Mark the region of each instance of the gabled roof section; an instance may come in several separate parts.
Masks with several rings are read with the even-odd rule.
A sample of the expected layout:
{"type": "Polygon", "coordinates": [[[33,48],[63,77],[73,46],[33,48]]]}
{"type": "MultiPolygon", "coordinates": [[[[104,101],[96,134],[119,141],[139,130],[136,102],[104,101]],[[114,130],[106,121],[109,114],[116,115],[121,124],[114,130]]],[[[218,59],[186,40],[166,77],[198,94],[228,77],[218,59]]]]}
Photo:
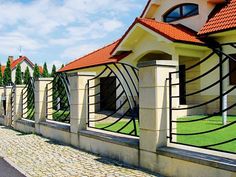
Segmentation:
{"type": "Polygon", "coordinates": [[[228,2],[224,4],[222,4],[220,8],[217,8],[214,13],[214,14],[211,15],[211,18],[210,18],[199,32],[198,35],[205,35],[213,33],[220,32],[236,28],[236,0],[228,0],[228,2]]]}
{"type": "Polygon", "coordinates": [[[204,45],[204,42],[197,38],[197,33],[194,31],[182,25],[178,24],[171,24],[163,22],[159,22],[153,19],[140,18],[136,18],[136,19],[129,29],[126,32],[121,39],[117,45],[113,50],[112,53],[115,51],[124,39],[129,33],[136,24],[140,24],[157,33],[170,40],[174,42],[179,42],[193,44],[200,45],[204,45]]]}
{"type": "Polygon", "coordinates": [[[12,62],[11,65],[11,69],[13,69],[19,64],[25,60],[33,67],[34,67],[34,64],[25,56],[21,56],[23,57],[20,57],[12,62]]]}
{"type": "Polygon", "coordinates": [[[115,63],[119,61],[129,55],[132,52],[128,52],[118,55],[113,56],[112,57],[111,52],[114,48],[119,42],[119,40],[115,42],[102,48],[95,51],[89,54],[77,59],[72,62],[68,64],[57,72],[62,72],[74,70],[84,68],[95,66],[103,65],[104,64],[115,63]]]}
{"type": "Polygon", "coordinates": [[[137,19],[137,23],[139,23],[148,28],[154,31],[170,40],[174,42],[195,43],[196,44],[204,44],[201,40],[197,39],[196,35],[197,33],[190,29],[182,25],[178,24],[172,24],[161,22],[156,21],[152,19],[143,19],[139,18],[141,19],[137,19]]]}

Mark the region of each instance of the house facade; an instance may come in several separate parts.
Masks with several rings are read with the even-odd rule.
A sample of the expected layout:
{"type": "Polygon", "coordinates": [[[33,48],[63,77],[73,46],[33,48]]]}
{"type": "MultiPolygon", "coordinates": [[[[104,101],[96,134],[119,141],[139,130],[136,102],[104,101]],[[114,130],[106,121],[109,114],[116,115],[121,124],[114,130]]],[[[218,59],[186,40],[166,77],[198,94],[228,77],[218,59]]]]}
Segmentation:
{"type": "MultiPolygon", "coordinates": [[[[236,40],[236,0],[157,0],[149,0],[140,17],[136,18],[133,23],[121,38],[115,42],[74,61],[68,64],[58,72],[65,72],[69,73],[78,72],[91,72],[95,75],[99,75],[107,65],[112,64],[124,63],[138,68],[138,63],[143,62],[149,62],[155,60],[161,61],[165,63],[171,61],[175,63],[177,72],[172,74],[173,83],[175,79],[176,84],[173,84],[173,89],[177,92],[173,97],[173,107],[184,109],[175,115],[181,116],[195,114],[203,114],[220,113],[223,108],[223,104],[230,106],[234,104],[236,91],[232,89],[236,85],[234,67],[235,69],[236,48],[234,43],[236,40]],[[192,112],[187,107],[194,107],[194,105],[201,105],[192,112]],[[223,96],[227,96],[227,101],[223,103],[223,96]],[[208,103],[203,105],[201,106],[202,103],[208,103]],[[220,94],[221,98],[218,98],[220,94]]],[[[101,87],[110,87],[109,82],[102,79],[104,75],[96,78],[95,83],[100,86],[96,88],[95,93],[102,91],[101,87]]],[[[113,98],[117,109],[122,103],[122,96],[116,99],[119,95],[120,89],[118,88],[113,98]]],[[[121,75],[126,69],[120,68],[121,72],[115,75],[123,84],[126,79],[121,75]]],[[[229,109],[227,114],[235,114],[234,109],[229,109]]],[[[101,109],[101,104],[96,104],[96,110],[101,109]]],[[[126,87],[133,84],[129,81],[123,86],[126,87]]],[[[118,87],[119,82],[114,82],[113,88],[118,87]]],[[[101,96],[96,96],[96,102],[101,100],[101,96]]],[[[136,99],[137,95],[134,91],[132,96],[136,99]]],[[[127,96],[130,97],[132,91],[130,91],[127,96]]],[[[105,90],[102,95],[106,95],[105,90]]],[[[113,71],[118,70],[115,67],[113,71]]],[[[128,88],[131,90],[135,88],[128,88]]]]}
{"type": "MultiPolygon", "coordinates": [[[[28,58],[25,56],[20,56],[20,57],[16,59],[15,60],[13,56],[9,56],[8,58],[10,61],[10,65],[12,72],[12,82],[15,82],[15,78],[17,65],[20,65],[21,66],[22,76],[23,76],[25,71],[28,66],[30,74],[32,77],[33,75],[34,65],[32,61],[28,58]]],[[[2,65],[1,68],[2,73],[3,75],[6,67],[7,66],[2,65]]],[[[43,69],[40,65],[39,67],[40,72],[42,75],[43,69]]]]}

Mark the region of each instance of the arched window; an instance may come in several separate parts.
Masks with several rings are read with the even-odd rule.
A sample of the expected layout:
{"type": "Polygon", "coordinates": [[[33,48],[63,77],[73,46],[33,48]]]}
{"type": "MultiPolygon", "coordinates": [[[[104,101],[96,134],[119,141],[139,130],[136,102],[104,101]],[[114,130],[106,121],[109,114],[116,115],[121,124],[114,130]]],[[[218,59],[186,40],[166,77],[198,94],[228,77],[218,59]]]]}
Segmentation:
{"type": "Polygon", "coordinates": [[[170,10],[163,16],[164,22],[171,22],[175,21],[188,17],[196,15],[200,14],[199,13],[199,9],[197,4],[193,4],[189,3],[187,4],[181,4],[175,7],[170,10]]]}

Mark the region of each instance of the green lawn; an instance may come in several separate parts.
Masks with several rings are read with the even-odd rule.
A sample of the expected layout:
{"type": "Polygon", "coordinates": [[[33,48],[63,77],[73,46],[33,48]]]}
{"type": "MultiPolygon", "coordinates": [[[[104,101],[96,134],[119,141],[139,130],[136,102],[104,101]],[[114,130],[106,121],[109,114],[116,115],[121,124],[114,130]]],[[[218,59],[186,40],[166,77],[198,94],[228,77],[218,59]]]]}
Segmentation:
{"type": "Polygon", "coordinates": [[[69,118],[68,115],[69,117],[70,112],[69,111],[65,111],[65,112],[61,110],[59,111],[55,111],[54,109],[53,115],[53,119],[54,121],[63,122],[68,122],[69,118]]]}
{"type": "MultiPolygon", "coordinates": [[[[236,124],[232,125],[221,130],[220,130],[213,132],[204,134],[187,136],[178,136],[177,138],[177,142],[192,145],[198,146],[202,146],[221,142],[236,138],[236,124]]],[[[222,123],[221,116],[216,116],[207,120],[197,121],[199,122],[183,123],[178,123],[177,126],[177,132],[180,133],[192,133],[205,131],[217,128],[222,126],[222,123]]],[[[236,152],[236,141],[234,141],[229,143],[212,147],[210,148],[221,150],[233,152],[236,152]]],[[[122,121],[106,129],[107,130],[115,132],[121,128],[126,122],[127,121],[122,121]]],[[[177,119],[180,120],[189,120],[198,119],[203,117],[205,116],[189,116],[187,117],[177,119]]],[[[121,131],[122,133],[126,133],[130,132],[133,128],[133,124],[131,122],[126,128],[121,131]]],[[[102,128],[112,123],[97,123],[95,128],[102,128]]],[[[236,116],[228,116],[228,123],[235,121],[236,121],[236,116]]],[[[137,129],[138,131],[138,136],[139,134],[139,129],[138,122],[136,122],[137,129]]]]}
{"type": "MultiPolygon", "coordinates": [[[[177,142],[193,145],[200,146],[208,145],[226,141],[231,139],[236,138],[236,124],[234,124],[230,126],[220,130],[204,134],[187,136],[180,136],[180,134],[177,138],[177,142]]],[[[216,116],[209,119],[195,122],[185,123],[178,123],[177,126],[177,132],[180,133],[190,133],[201,132],[211,130],[222,126],[222,120],[221,116],[216,116]]],[[[212,148],[225,151],[236,152],[236,141],[234,141],[229,143],[211,147],[212,148]]],[[[177,119],[180,120],[189,120],[198,119],[203,117],[205,116],[189,116],[189,117],[177,119]]],[[[228,123],[235,121],[236,121],[236,117],[234,116],[228,116],[228,123]]]]}
{"type": "MultiPolygon", "coordinates": [[[[118,130],[124,126],[127,122],[128,121],[122,121],[118,122],[110,127],[106,128],[105,130],[111,131],[114,132],[118,131],[118,130]]],[[[121,130],[121,133],[126,134],[128,134],[134,129],[133,122],[132,122],[128,124],[125,128],[121,130]]],[[[112,123],[96,123],[96,128],[103,128],[111,124],[112,123]]],[[[136,121],[136,125],[137,131],[138,137],[139,135],[139,126],[138,121],[136,121]]]]}

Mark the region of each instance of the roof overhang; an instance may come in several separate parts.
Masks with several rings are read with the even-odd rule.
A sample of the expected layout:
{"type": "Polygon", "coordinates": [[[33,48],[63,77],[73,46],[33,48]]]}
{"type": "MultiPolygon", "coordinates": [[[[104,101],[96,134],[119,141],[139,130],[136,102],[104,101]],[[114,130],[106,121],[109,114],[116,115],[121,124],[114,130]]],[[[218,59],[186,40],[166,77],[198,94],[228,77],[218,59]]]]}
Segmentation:
{"type": "Polygon", "coordinates": [[[136,45],[147,33],[152,35],[155,36],[158,41],[163,42],[171,43],[172,41],[165,37],[157,33],[143,25],[139,23],[135,23],[137,24],[133,25],[132,29],[127,33],[123,39],[118,45],[112,53],[113,56],[121,51],[131,51],[134,49],[131,47],[136,45]]]}

